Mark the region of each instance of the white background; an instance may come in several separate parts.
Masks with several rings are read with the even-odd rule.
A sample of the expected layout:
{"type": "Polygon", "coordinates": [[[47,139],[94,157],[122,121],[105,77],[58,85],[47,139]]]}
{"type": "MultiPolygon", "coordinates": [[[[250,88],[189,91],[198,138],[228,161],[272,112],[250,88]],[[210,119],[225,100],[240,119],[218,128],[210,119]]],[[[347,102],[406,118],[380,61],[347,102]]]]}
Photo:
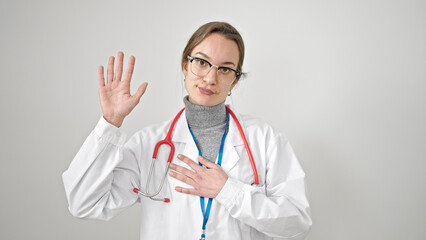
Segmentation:
{"type": "Polygon", "coordinates": [[[144,80],[150,83],[141,103],[125,121],[123,128],[130,135],[147,124],[169,119],[183,106],[182,99],[185,94],[180,67],[180,56],[189,37],[199,26],[209,21],[218,20],[230,22],[241,32],[246,44],[246,58],[243,70],[249,73],[228,100],[239,112],[259,116],[288,136],[307,175],[314,224],[308,240],[409,239],[424,239],[426,235],[425,221],[426,209],[426,93],[426,2],[410,0],[304,1],[258,1],[250,0],[228,1],[10,1],[1,0],[0,5],[0,131],[1,135],[0,200],[0,239],[139,239],[139,206],[134,206],[108,222],[81,220],[72,217],[68,212],[61,176],[101,115],[97,91],[97,66],[106,64],[109,56],[124,50],[126,61],[130,55],[136,56],[136,66],[132,86],[133,92],[144,80]]]}

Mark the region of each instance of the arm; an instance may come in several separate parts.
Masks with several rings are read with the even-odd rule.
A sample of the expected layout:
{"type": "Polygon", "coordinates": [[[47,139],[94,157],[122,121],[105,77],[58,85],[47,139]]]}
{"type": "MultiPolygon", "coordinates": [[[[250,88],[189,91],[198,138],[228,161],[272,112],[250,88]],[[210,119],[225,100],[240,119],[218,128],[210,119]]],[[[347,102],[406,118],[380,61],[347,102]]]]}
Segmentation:
{"type": "Polygon", "coordinates": [[[215,199],[224,206],[231,215],[233,217],[251,226],[259,231],[272,237],[278,237],[292,239],[304,239],[312,224],[309,206],[306,195],[305,182],[305,175],[300,165],[297,160],[291,147],[287,140],[281,135],[277,135],[267,149],[267,160],[265,185],[262,187],[257,187],[245,184],[235,179],[229,178],[215,199]]]}
{"type": "Polygon", "coordinates": [[[137,199],[137,195],[132,192],[133,186],[139,186],[139,166],[136,157],[135,151],[137,142],[137,138],[133,138],[124,147],[123,145],[126,138],[119,129],[109,123],[102,117],[95,128],[86,140],[73,160],[68,169],[63,174],[63,180],[71,214],[77,217],[107,220],[119,212],[135,203],[137,199]]]}
{"type": "Polygon", "coordinates": [[[124,53],[118,52],[116,69],[114,74],[114,56],[109,58],[107,73],[107,83],[105,79],[103,65],[98,68],[99,88],[99,95],[103,115],[94,130],[88,137],[72,162],[69,168],[63,175],[63,180],[69,204],[69,209],[73,216],[102,219],[107,220],[121,210],[133,204],[137,199],[136,195],[131,192],[134,186],[138,186],[139,180],[139,168],[137,156],[141,155],[134,152],[140,149],[139,138],[135,137],[124,146],[125,136],[121,136],[120,127],[126,117],[139,102],[147,87],[147,82],[141,85],[134,95],[130,95],[130,84],[135,62],[135,58],[131,55],[123,81],[122,78],[124,53]]]}

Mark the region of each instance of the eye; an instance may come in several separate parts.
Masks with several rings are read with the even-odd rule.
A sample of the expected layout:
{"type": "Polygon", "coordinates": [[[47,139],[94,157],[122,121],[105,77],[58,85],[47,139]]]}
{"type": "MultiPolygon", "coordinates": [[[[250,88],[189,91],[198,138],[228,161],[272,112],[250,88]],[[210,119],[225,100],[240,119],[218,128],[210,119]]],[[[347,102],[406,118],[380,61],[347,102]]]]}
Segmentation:
{"type": "Polygon", "coordinates": [[[224,74],[228,74],[232,72],[232,70],[228,68],[224,67],[221,67],[220,70],[220,72],[224,74]]]}
{"type": "Polygon", "coordinates": [[[200,67],[204,67],[208,66],[207,62],[201,59],[195,59],[196,64],[200,67]]]}

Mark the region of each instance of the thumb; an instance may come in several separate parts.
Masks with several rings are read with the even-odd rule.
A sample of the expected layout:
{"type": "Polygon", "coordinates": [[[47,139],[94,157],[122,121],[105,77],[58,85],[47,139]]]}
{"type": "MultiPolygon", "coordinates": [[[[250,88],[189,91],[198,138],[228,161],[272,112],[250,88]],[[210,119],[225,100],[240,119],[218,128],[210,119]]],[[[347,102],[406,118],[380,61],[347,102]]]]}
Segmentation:
{"type": "Polygon", "coordinates": [[[148,84],[149,83],[145,82],[141,84],[136,92],[133,96],[134,99],[135,97],[135,100],[139,101],[142,96],[145,92],[148,85],[148,84]]]}

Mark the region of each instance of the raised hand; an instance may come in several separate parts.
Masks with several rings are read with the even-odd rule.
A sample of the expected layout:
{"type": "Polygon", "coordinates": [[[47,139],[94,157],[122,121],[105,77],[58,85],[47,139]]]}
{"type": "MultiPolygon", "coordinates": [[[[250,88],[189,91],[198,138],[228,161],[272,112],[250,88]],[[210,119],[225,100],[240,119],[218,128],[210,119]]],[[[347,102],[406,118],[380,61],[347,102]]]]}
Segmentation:
{"type": "Polygon", "coordinates": [[[123,52],[117,52],[117,63],[114,75],[114,58],[112,55],[109,59],[107,71],[107,81],[105,84],[104,71],[103,66],[99,66],[98,70],[99,86],[99,95],[103,116],[105,120],[117,127],[121,126],[125,118],[135,107],[139,102],[147,87],[148,83],[146,82],[142,83],[134,95],[130,95],[130,84],[134,68],[135,61],[135,57],[131,56],[129,59],[128,66],[123,80],[122,81],[123,65],[123,60],[124,56],[123,52]]]}

